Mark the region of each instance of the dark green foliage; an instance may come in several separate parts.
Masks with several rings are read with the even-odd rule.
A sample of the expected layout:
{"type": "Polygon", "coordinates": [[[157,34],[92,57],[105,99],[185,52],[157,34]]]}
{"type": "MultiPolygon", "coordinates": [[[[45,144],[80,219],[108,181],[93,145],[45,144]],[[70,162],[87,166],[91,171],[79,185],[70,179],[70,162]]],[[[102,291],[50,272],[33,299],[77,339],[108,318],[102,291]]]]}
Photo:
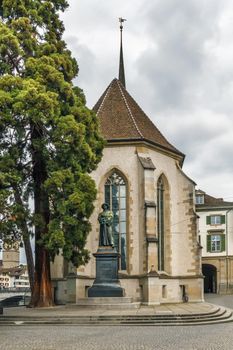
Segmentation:
{"type": "Polygon", "coordinates": [[[0,5],[0,170],[0,208],[1,212],[0,231],[6,240],[20,233],[26,234],[23,229],[25,222],[30,232],[34,226],[37,230],[36,243],[45,248],[52,259],[62,249],[66,259],[73,262],[77,266],[88,261],[88,253],[85,249],[86,238],[90,228],[89,218],[93,210],[93,201],[96,195],[95,183],[88,174],[95,169],[102,156],[103,140],[99,135],[97,118],[93,112],[86,107],[83,92],[72,84],[72,79],[78,74],[78,66],[62,38],[64,27],[59,18],[59,12],[65,10],[69,4],[63,0],[44,1],[40,0],[1,0],[0,5]],[[48,204],[46,216],[39,208],[34,214],[29,207],[30,198],[35,198],[35,190],[39,183],[44,199],[48,204]],[[39,172],[43,173],[40,182],[35,181],[39,172]]]}

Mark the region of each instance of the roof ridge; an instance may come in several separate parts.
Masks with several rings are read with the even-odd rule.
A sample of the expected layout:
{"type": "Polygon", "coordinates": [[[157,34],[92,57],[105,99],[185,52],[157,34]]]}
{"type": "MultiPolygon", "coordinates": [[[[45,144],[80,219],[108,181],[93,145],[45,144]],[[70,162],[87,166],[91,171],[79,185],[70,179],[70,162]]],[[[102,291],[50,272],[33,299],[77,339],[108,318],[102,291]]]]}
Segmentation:
{"type": "Polygon", "coordinates": [[[103,106],[104,103],[106,99],[113,84],[113,81],[115,80],[111,81],[111,84],[110,82],[108,89],[107,87],[106,93],[96,113],[97,117],[100,111],[103,106]]]}
{"type": "Polygon", "coordinates": [[[142,138],[144,138],[143,135],[140,130],[138,126],[131,110],[126,99],[126,97],[125,97],[121,87],[118,80],[116,80],[117,83],[119,88],[124,102],[128,111],[129,115],[131,118],[138,133],[141,137],[142,138]]]}

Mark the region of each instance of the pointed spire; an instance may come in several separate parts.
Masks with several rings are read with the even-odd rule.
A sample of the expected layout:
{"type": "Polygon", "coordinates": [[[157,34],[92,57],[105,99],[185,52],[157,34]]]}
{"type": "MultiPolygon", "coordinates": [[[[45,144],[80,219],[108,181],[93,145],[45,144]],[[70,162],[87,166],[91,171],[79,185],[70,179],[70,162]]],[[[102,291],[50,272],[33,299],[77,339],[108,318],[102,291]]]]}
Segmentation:
{"type": "Polygon", "coordinates": [[[122,84],[125,88],[126,87],[125,80],[124,64],[123,53],[122,38],[123,24],[126,20],[127,19],[119,18],[120,26],[120,54],[119,71],[119,80],[122,84]]]}

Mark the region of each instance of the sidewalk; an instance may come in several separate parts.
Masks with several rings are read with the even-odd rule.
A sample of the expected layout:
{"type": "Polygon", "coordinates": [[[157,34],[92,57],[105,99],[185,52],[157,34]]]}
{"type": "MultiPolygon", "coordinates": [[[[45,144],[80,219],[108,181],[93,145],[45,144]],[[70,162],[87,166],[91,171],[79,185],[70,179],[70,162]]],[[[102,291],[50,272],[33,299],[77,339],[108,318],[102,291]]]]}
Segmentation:
{"type": "Polygon", "coordinates": [[[75,304],[64,305],[47,308],[30,308],[22,307],[4,308],[3,315],[2,317],[6,316],[9,317],[29,317],[31,318],[36,317],[40,317],[44,318],[48,317],[64,317],[99,316],[130,315],[134,316],[143,315],[183,315],[210,314],[214,312],[218,309],[218,306],[208,303],[202,302],[204,303],[189,303],[169,304],[165,304],[153,306],[146,306],[142,305],[137,309],[105,309],[100,307],[96,309],[86,307],[82,307],[75,304]]]}

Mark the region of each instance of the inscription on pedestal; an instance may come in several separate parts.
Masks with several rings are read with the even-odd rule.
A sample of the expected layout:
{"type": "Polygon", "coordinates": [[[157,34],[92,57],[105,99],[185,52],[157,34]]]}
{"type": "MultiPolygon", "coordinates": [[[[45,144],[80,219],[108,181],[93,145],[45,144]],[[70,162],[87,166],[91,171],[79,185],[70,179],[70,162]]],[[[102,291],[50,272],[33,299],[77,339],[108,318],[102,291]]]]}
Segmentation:
{"type": "Polygon", "coordinates": [[[111,264],[110,266],[109,262],[101,262],[100,265],[101,272],[105,280],[106,279],[112,279],[112,273],[111,264]]]}
{"type": "Polygon", "coordinates": [[[102,249],[95,254],[94,255],[96,259],[96,278],[94,282],[92,287],[88,291],[88,297],[119,297],[123,296],[123,290],[120,285],[118,278],[118,262],[119,254],[112,248],[107,247],[104,249],[102,249]]]}

